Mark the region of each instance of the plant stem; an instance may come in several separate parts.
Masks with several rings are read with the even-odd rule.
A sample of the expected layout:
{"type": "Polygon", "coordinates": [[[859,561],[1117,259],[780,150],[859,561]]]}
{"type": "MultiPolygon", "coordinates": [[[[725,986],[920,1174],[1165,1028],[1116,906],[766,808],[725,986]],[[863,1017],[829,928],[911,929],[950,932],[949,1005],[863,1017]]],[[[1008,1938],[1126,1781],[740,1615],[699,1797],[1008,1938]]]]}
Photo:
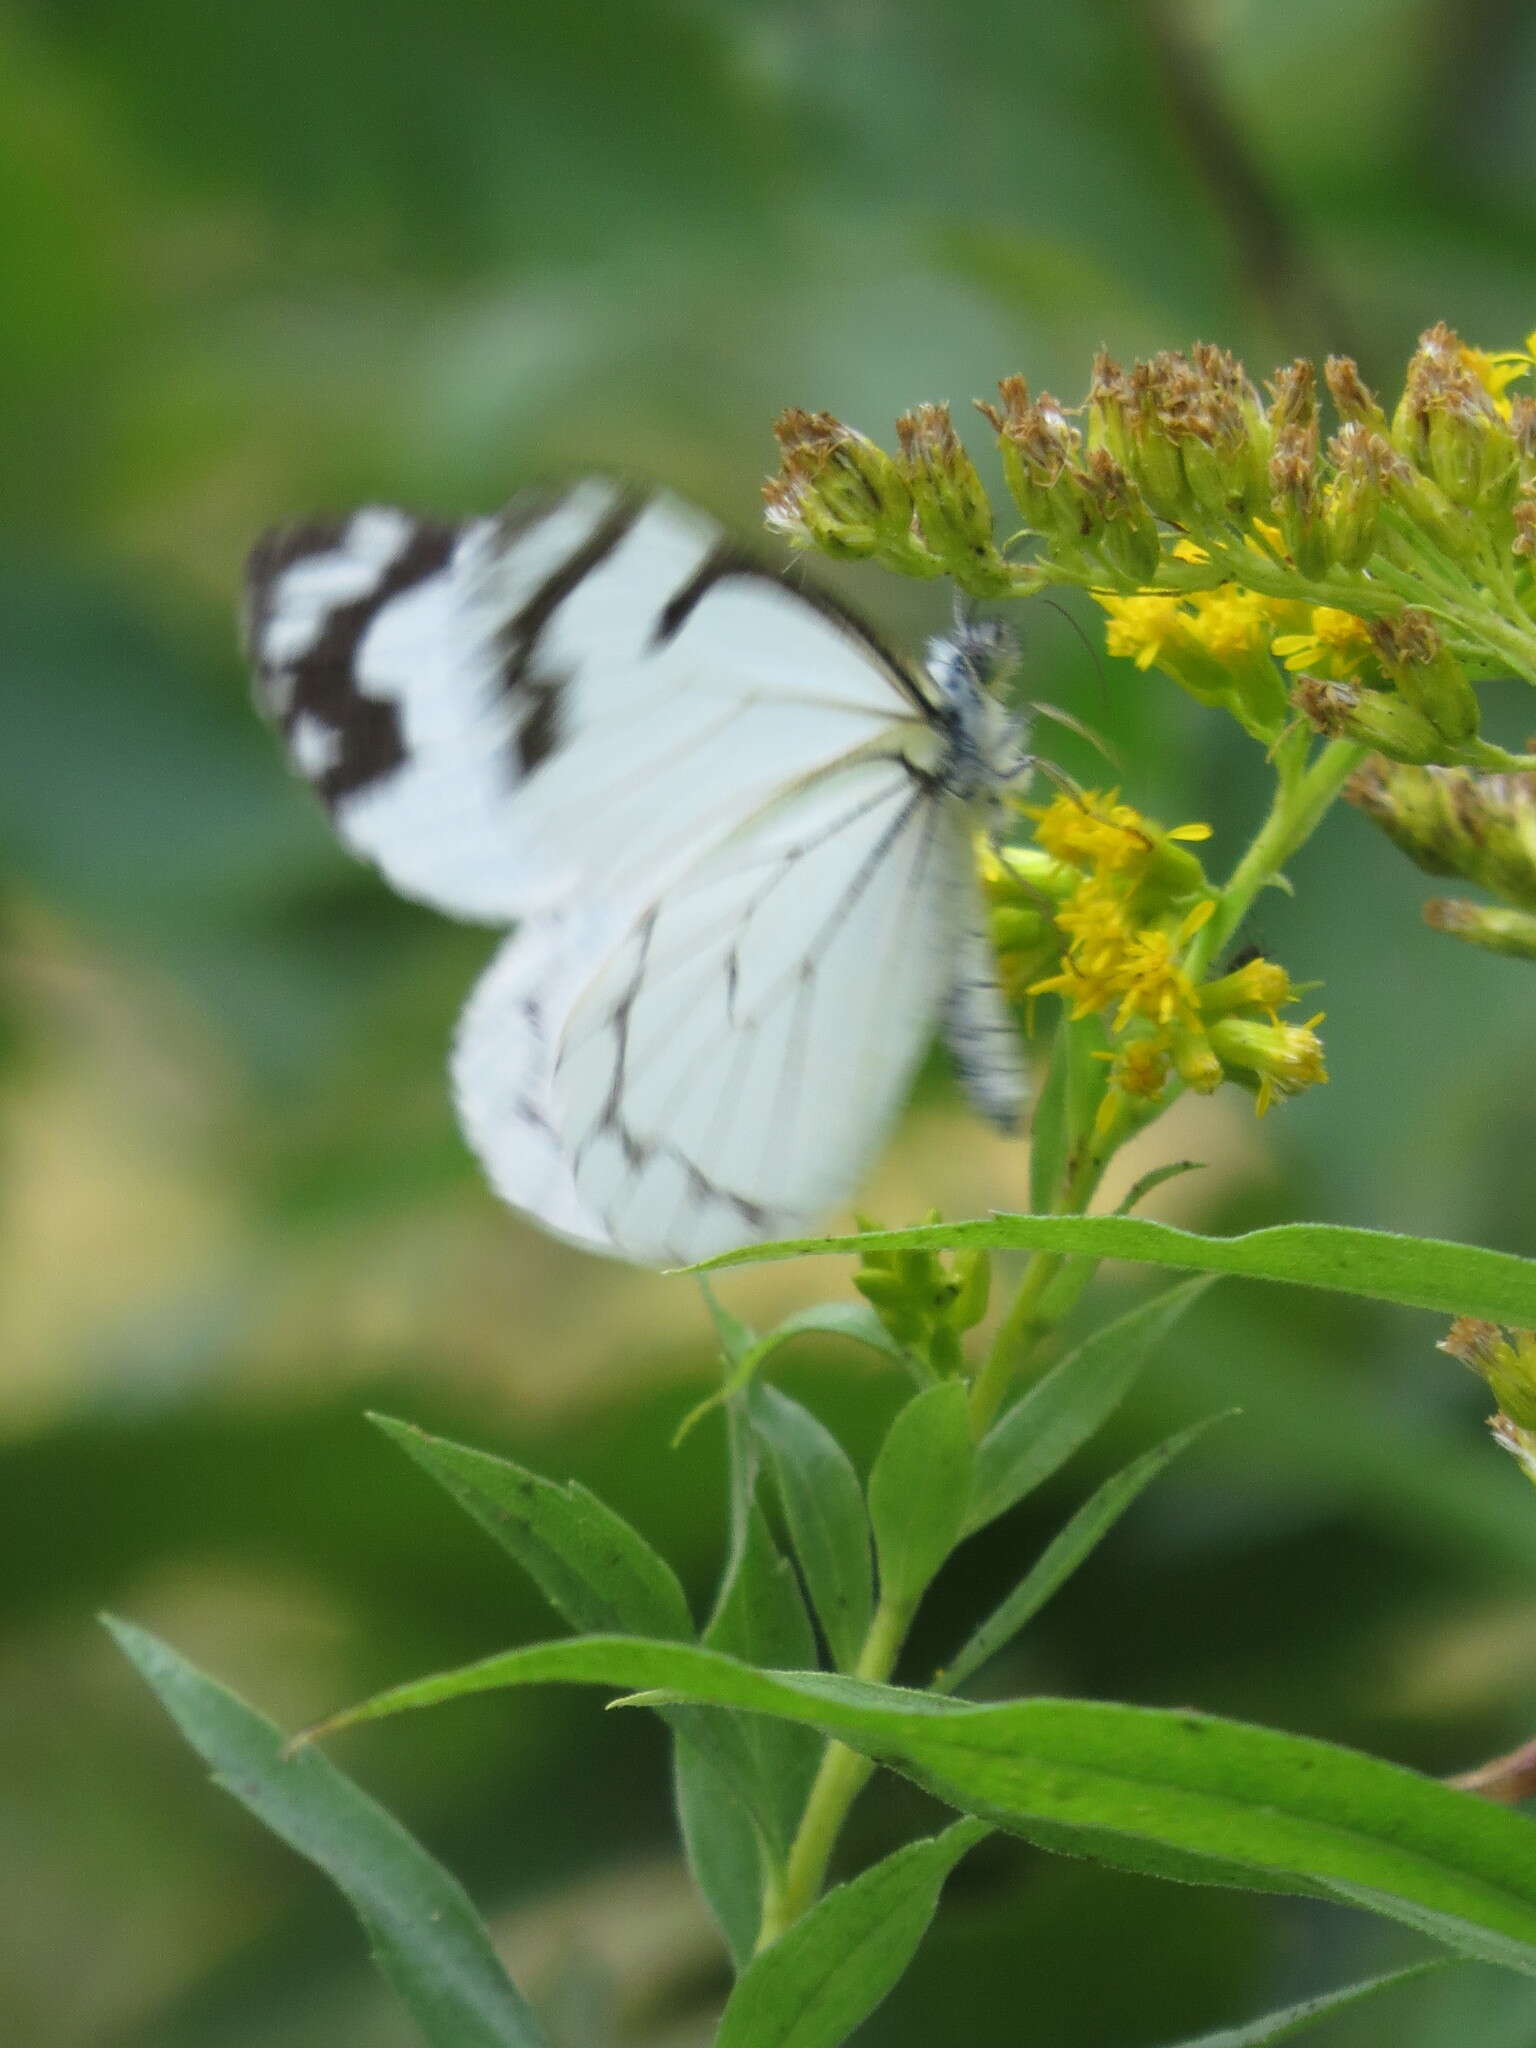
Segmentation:
{"type": "MultiPolygon", "coordinates": [[[[1309,838],[1368,749],[1351,741],[1329,741],[1309,767],[1300,768],[1301,755],[1285,751],[1295,743],[1283,741],[1276,757],[1281,779],[1270,813],[1221,892],[1216,912],[1191,944],[1185,966],[1197,982],[1239,927],[1258,893],[1280,873],[1284,865],[1309,838]]],[[[1304,755],[1306,736],[1297,734],[1304,755]]]]}
{"type": "MultiPolygon", "coordinates": [[[[816,1902],[823,1886],[830,1859],[850,1808],[874,1768],[872,1761],[835,1740],[827,1743],[786,1862],[781,1885],[766,1897],[757,1946],[759,1952],[777,1939],[816,1902]]],[[[852,1676],[881,1683],[890,1676],[916,1606],[915,1599],[898,1605],[882,1599],[876,1610],[852,1676]]]]}
{"type": "MultiPolygon", "coordinates": [[[[1043,1298],[1068,1262],[1068,1254],[1036,1251],[1030,1258],[1017,1291],[999,1325],[988,1354],[973,1383],[970,1398],[970,1416],[973,1438],[980,1439],[1000,1409],[1020,1366],[1059,1319],[1059,1314],[1042,1312],[1043,1298]]],[[[1112,1127],[1107,1131],[1089,1133],[1080,1144],[1057,1214],[1082,1214],[1086,1209],[1123,1134],[1112,1127]]]]}

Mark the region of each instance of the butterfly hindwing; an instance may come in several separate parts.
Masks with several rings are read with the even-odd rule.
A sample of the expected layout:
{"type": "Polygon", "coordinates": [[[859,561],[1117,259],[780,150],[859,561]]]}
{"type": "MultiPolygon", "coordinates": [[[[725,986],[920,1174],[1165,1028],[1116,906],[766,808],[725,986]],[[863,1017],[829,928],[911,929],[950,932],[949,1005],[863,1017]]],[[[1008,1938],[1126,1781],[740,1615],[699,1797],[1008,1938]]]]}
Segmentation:
{"type": "Polygon", "coordinates": [[[965,1093],[976,1113],[1008,1136],[1017,1131],[1030,1095],[1028,1076],[1021,1050],[1018,1026],[998,983],[995,955],[981,902],[973,899],[972,914],[959,937],[953,978],[943,1003],[941,1017],[943,1036],[965,1093]]]}
{"type": "Polygon", "coordinates": [[[588,1250],[614,1251],[611,1234],[584,1202],[572,1174],[568,1143],[557,1123],[552,1087],[557,1045],[573,995],[590,977],[593,963],[618,936],[617,929],[602,930],[596,917],[557,912],[529,919],[501,947],[473,991],[456,1031],[450,1071],[462,1126],[498,1194],[556,1234],[588,1250]]]}
{"type": "MultiPolygon", "coordinates": [[[[591,948],[585,980],[567,982],[551,1012],[542,1109],[583,1211],[629,1256],[651,1263],[684,1263],[749,1239],[800,1233],[845,1196],[900,1103],[931,1032],[963,921],[970,861],[963,812],[892,757],[845,767],[767,809],[649,901],[633,903],[616,938],[591,948]]],[[[524,1135],[482,1078],[496,1074],[516,1021],[491,992],[495,967],[467,1012],[455,1063],[461,1119],[494,1182],[508,1194],[519,1171],[524,1135]]]]}

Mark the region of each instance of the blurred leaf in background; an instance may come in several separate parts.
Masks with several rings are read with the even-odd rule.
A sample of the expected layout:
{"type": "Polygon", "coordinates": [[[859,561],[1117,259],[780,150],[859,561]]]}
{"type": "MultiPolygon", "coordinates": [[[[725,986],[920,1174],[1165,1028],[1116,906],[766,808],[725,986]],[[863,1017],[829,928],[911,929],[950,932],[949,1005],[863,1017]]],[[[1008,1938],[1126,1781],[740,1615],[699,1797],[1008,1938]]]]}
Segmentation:
{"type": "MultiPolygon", "coordinates": [[[[702,1587],[723,1536],[713,1424],[666,1448],[709,1369],[706,1325],[689,1283],[618,1271],[538,1239],[491,1202],[456,1139],[442,1076],[448,1031],[487,942],[400,903],[336,852],[248,708],[232,618],[242,552],[273,519],[382,497],[452,512],[493,506],[533,474],[604,465],[666,479],[750,533],[776,410],[823,405],[875,432],[919,398],[969,399],[1014,368],[1075,400],[1091,355],[1219,339],[1261,372],[1294,351],[1349,347],[1380,378],[1435,317],[1497,347],[1536,326],[1536,20],[1506,0],[1104,0],[1077,6],[897,0],[593,0],[587,5],[14,0],[0,12],[0,691],[1,1131],[7,1171],[0,1253],[0,1726],[0,2030],[39,2048],[373,2048],[406,2038],[370,1983],[351,1924],[308,1872],[211,1792],[88,1619],[110,1602],[291,1723],[394,1679],[545,1631],[534,1597],[360,1417],[374,1405],[592,1484],[702,1587]]],[[[1200,1702],[1450,1772],[1529,1734],[1536,1710],[1526,1494],[1480,1439],[1478,1391],[1434,1356],[1428,1319],[1223,1284],[1103,1440],[975,1544],[912,1651],[914,1673],[961,1637],[1096,1480],[1211,1407],[1244,1406],[1145,1498],[989,1680],[998,1689],[1200,1702]]],[[[1326,982],[1334,1085],[1257,1128],[1221,1103],[1157,1138],[1213,1166],[1157,1192],[1154,1213],[1229,1229],[1305,1214],[1533,1249],[1531,1014],[1517,971],[1445,949],[1418,925],[1414,879],[1356,817],[1335,817],[1258,919],[1265,945],[1326,982]]],[[[670,2048],[704,2041],[725,1973],[673,1858],[658,1739],[641,1718],[530,1695],[363,1737],[347,1762],[469,1882],[536,1995],[578,2002],[600,1978],[626,2041],[670,2048]]],[[[1196,1896],[989,1843],[951,1881],[930,1948],[860,2041],[1012,2043],[1027,1983],[1033,2048],[1150,2048],[1401,1961],[1388,1934],[1298,1905],[1196,1896]]],[[[1118,747],[1147,809],[1210,819],[1234,849],[1261,793],[1250,750],[1128,665],[1095,661],[1058,615],[1025,616],[1030,691],[1066,705],[1118,747]]],[[[966,1125],[937,1063],[867,1203],[890,1218],[1025,1205],[1025,1157],[966,1125]]],[[[1401,2048],[1517,2048],[1536,2027],[1529,1991],[1472,1969],[1431,1985],[1394,2017],[1401,2048]]],[[[867,1457],[884,1395],[850,1353],[823,1339],[775,1373],[867,1457]]],[[[728,1300],[759,1322],[843,1284],[831,1263],[734,1278],[728,1300]]],[[[850,597],[911,643],[944,621],[940,594],[850,571],[850,597]]],[[[902,1789],[855,1819],[865,1859],[935,1817],[902,1789]]],[[[1342,2048],[1371,2039],[1371,2013],[1317,2032],[1342,2048]]],[[[1102,780],[1102,764],[1064,737],[1071,772],[1102,780]]]]}

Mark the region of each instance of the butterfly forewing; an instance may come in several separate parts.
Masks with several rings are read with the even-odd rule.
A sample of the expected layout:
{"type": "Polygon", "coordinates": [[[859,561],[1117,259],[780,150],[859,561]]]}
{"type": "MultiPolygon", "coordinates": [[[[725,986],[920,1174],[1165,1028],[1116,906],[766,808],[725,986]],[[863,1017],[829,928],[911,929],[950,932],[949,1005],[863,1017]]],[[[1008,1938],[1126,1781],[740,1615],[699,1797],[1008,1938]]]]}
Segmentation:
{"type": "Polygon", "coordinates": [[[396,887],[460,915],[501,922],[686,861],[789,783],[888,737],[894,721],[922,729],[927,715],[916,683],[841,614],[814,605],[732,549],[710,520],[676,503],[589,481],[558,498],[517,501],[503,517],[447,528],[377,508],[336,524],[275,535],[253,558],[249,627],[262,701],[283,728],[294,762],[328,801],[343,840],[379,865],[396,887]]]}

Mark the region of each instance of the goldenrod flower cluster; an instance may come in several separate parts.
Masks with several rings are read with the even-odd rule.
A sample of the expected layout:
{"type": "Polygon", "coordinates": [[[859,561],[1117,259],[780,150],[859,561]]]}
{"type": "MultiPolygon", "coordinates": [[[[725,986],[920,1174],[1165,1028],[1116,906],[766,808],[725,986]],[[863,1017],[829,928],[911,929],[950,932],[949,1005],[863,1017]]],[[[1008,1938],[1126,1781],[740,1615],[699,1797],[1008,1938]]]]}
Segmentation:
{"type": "Polygon", "coordinates": [[[1320,733],[1363,741],[1398,761],[1495,768],[1517,759],[1480,740],[1476,680],[1513,671],[1536,684],[1536,398],[1513,389],[1536,371],[1536,335],[1523,350],[1480,351],[1439,324],[1422,335],[1390,414],[1347,358],[1282,365],[1260,390],[1232,355],[1204,344],[1123,367],[1101,354],[1083,402],[1069,407],[1011,375],[982,411],[992,427],[1021,529],[1002,536],[984,485],[944,406],[922,405],[899,420],[894,455],[826,415],[787,412],[778,424],[783,467],[766,488],[770,521],[793,542],[839,555],[875,557],[912,575],[947,574],[978,597],[1026,596],[1054,583],[1087,589],[1107,610],[1109,651],[1166,673],[1203,703],[1223,706],[1268,746],[1294,711],[1320,733]]]}
{"type": "Polygon", "coordinates": [[[981,867],[1005,989],[1018,1002],[1055,993],[1074,1022],[1100,1015],[1114,1040],[1105,1115],[1115,1113],[1117,1097],[1149,1103],[1162,1099],[1174,1074],[1183,1085],[1207,1093],[1231,1078],[1254,1091],[1260,1115],[1278,1098],[1327,1079],[1314,1016],[1306,1025],[1283,1024],[1276,1014],[1299,994],[1279,965],[1259,957],[1206,981],[1191,969],[1191,945],[1217,907],[1198,858],[1188,849],[1209,836],[1209,827],[1195,823],[1164,830],[1110,793],[1065,794],[1033,812],[1034,845],[981,850],[981,867]]]}

